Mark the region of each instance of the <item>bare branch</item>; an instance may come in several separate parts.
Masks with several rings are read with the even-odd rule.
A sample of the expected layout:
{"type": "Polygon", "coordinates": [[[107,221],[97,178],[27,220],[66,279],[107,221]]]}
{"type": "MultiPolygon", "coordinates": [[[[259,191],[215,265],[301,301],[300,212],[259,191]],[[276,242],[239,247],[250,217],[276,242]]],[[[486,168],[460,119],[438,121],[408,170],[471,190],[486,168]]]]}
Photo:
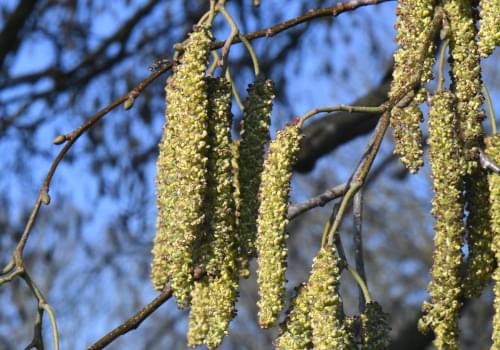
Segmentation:
{"type": "Polygon", "coordinates": [[[99,350],[104,348],[108,345],[114,341],[119,337],[139,327],[141,323],[169,299],[172,295],[172,289],[168,286],[163,292],[147,305],[129,319],[111,331],[96,342],[87,348],[87,350],[99,350]]]}

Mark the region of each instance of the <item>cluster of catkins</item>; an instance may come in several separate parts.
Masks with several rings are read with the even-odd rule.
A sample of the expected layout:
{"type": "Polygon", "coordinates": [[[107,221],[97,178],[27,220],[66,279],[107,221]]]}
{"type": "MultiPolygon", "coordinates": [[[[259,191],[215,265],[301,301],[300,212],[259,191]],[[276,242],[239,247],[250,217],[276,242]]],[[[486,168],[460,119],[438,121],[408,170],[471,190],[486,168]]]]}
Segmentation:
{"type": "Polygon", "coordinates": [[[340,275],[342,262],[336,255],[332,247],[327,246],[322,248],[314,259],[310,276],[308,282],[299,287],[296,296],[284,322],[281,326],[281,335],[275,340],[276,349],[285,350],[298,350],[313,349],[329,350],[333,349],[344,350],[357,350],[360,342],[363,349],[384,350],[389,346],[389,332],[388,315],[384,313],[379,304],[372,301],[368,302],[355,327],[356,322],[344,316],[342,301],[339,294],[340,275]],[[361,328],[357,335],[356,328],[361,328]],[[360,341],[356,340],[359,335],[360,341]]]}
{"type": "Polygon", "coordinates": [[[278,134],[277,139],[270,143],[268,155],[264,162],[265,147],[269,144],[269,126],[274,95],[272,81],[259,78],[249,86],[241,130],[241,140],[231,140],[231,86],[223,78],[206,77],[212,35],[207,27],[201,26],[196,28],[185,43],[183,54],[165,88],[168,104],[163,136],[159,146],[159,155],[157,163],[157,233],[154,244],[151,277],[155,289],[161,290],[167,286],[171,289],[180,308],[190,305],[188,346],[206,345],[210,348],[217,347],[227,333],[229,323],[235,315],[235,305],[238,294],[238,278],[249,276],[249,260],[258,254],[261,326],[266,327],[273,325],[283,306],[285,278],[286,246],[286,216],[293,162],[298,151],[301,135],[298,124],[292,124],[278,134]]]}
{"type": "MultiPolygon", "coordinates": [[[[248,89],[248,96],[245,102],[240,140],[231,140],[231,87],[225,79],[206,76],[212,37],[208,28],[199,25],[183,45],[184,52],[166,86],[166,98],[168,102],[164,132],[159,147],[157,166],[157,233],[154,244],[151,277],[155,289],[171,288],[179,307],[190,306],[188,337],[188,346],[204,345],[216,349],[228,332],[228,326],[235,314],[239,277],[249,277],[249,259],[257,257],[259,324],[263,329],[276,325],[285,303],[287,240],[286,225],[292,168],[299,150],[302,133],[298,122],[292,123],[277,133],[276,139],[270,142],[269,129],[274,94],[272,81],[258,78],[248,89]]],[[[356,347],[352,322],[344,318],[339,293],[340,264],[332,249],[323,248],[315,260],[310,280],[295,302],[295,306],[276,345],[281,349],[339,349],[356,347]]],[[[387,317],[376,303],[368,303],[360,321],[363,331],[358,337],[368,349],[384,349],[387,345],[387,317]]]]}
{"type": "MultiPolygon", "coordinates": [[[[426,42],[433,18],[439,10],[445,24],[444,36],[449,40],[449,47],[451,83],[449,90],[441,90],[429,99],[429,155],[434,194],[432,205],[432,213],[435,219],[435,249],[432,270],[432,279],[428,287],[430,300],[423,305],[423,316],[419,324],[423,331],[432,330],[436,337],[434,344],[437,349],[458,349],[458,316],[464,298],[478,296],[492,276],[497,280],[500,273],[495,270],[495,261],[500,258],[499,250],[495,245],[495,237],[500,237],[498,221],[500,216],[498,175],[489,175],[479,165],[479,150],[486,143],[486,152],[498,162],[499,147],[498,136],[494,136],[485,142],[482,124],[484,113],[480,110],[482,105],[480,59],[489,55],[500,42],[500,2],[496,0],[480,0],[478,9],[474,0],[400,0],[398,5],[397,38],[400,47],[395,56],[394,78],[389,95],[396,96],[410,82],[416,83],[417,88],[405,98],[406,102],[396,106],[391,113],[391,125],[394,129],[395,151],[410,171],[416,172],[422,164],[422,141],[420,125],[423,119],[419,105],[424,101],[425,91],[422,85],[431,80],[436,46],[426,42]],[[462,250],[467,239],[469,254],[465,262],[462,250]],[[479,33],[476,24],[476,11],[480,12],[479,33]]],[[[500,307],[496,306],[497,312],[494,323],[493,348],[500,349],[500,307]]],[[[500,305],[500,288],[496,287],[497,295],[495,305],[500,305]]]]}

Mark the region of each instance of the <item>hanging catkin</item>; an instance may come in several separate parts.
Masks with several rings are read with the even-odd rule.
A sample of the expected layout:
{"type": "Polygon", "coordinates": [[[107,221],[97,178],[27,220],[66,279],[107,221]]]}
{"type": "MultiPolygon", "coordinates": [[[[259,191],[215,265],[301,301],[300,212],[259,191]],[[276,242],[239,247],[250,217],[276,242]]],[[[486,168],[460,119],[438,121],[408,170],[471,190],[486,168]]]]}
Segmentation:
{"type": "Polygon", "coordinates": [[[460,272],[464,231],[463,214],[462,182],[464,173],[464,162],[462,156],[462,150],[457,129],[458,123],[454,96],[449,92],[439,92],[432,98],[429,113],[429,154],[434,195],[432,202],[432,213],[435,219],[434,229],[435,233],[435,249],[432,270],[432,279],[428,287],[431,302],[425,302],[423,308],[424,314],[419,324],[421,330],[433,329],[436,338],[434,342],[437,349],[458,349],[458,314],[460,307],[461,281],[460,272]]]}
{"type": "Polygon", "coordinates": [[[333,247],[326,247],[321,249],[313,261],[311,274],[307,285],[308,291],[308,296],[311,309],[310,313],[312,332],[312,340],[315,350],[327,350],[336,349],[340,350],[351,349],[357,349],[351,336],[344,324],[343,305],[339,293],[340,267],[340,260],[335,254],[333,247]]]}
{"type": "Polygon", "coordinates": [[[285,279],[287,248],[286,243],[287,235],[286,231],[287,215],[292,168],[298,152],[301,138],[301,132],[298,124],[290,124],[283,130],[278,132],[275,140],[270,144],[262,175],[262,181],[259,194],[261,201],[257,223],[258,230],[256,242],[258,260],[257,278],[259,295],[258,305],[259,309],[259,323],[261,327],[266,328],[273,326],[276,322],[278,316],[283,308],[285,293],[285,279]]]}
{"type": "Polygon", "coordinates": [[[204,202],[205,222],[203,226],[205,233],[200,249],[207,256],[202,256],[198,259],[205,267],[207,274],[201,281],[195,283],[192,295],[192,305],[189,318],[188,345],[193,346],[205,344],[211,349],[217,347],[222,341],[227,332],[228,325],[235,314],[235,304],[237,296],[238,279],[235,225],[235,205],[233,195],[233,184],[231,164],[232,156],[232,143],[230,137],[230,130],[232,118],[231,111],[231,88],[227,81],[223,79],[207,78],[208,112],[208,135],[207,189],[204,202]]]}
{"type": "Polygon", "coordinates": [[[297,350],[312,349],[312,331],[310,319],[310,306],[307,288],[307,284],[302,284],[297,290],[297,294],[290,308],[287,313],[287,316],[283,324],[280,325],[281,329],[281,334],[275,341],[275,346],[277,350],[297,350]]]}
{"type": "Polygon", "coordinates": [[[202,207],[206,187],[207,139],[207,100],[204,76],[207,67],[211,34],[205,27],[199,27],[189,37],[181,61],[167,82],[166,93],[168,102],[167,119],[163,137],[159,147],[160,151],[157,163],[157,204],[158,208],[157,231],[153,252],[152,281],[155,288],[160,291],[169,279],[179,306],[183,307],[188,303],[192,286],[192,254],[192,249],[204,219],[202,207]]]}
{"type": "Polygon", "coordinates": [[[480,0],[480,18],[479,38],[478,43],[479,51],[482,57],[487,57],[494,51],[495,47],[500,45],[500,1],[496,0],[480,0]]]}
{"type": "Polygon", "coordinates": [[[239,203],[239,244],[240,274],[244,277],[249,277],[249,261],[256,253],[255,245],[256,231],[257,233],[256,222],[259,208],[258,193],[261,182],[265,147],[270,138],[269,133],[270,120],[274,95],[273,85],[271,80],[258,79],[255,83],[249,86],[247,99],[244,103],[244,117],[242,122],[241,139],[239,146],[239,163],[238,170],[240,194],[239,203]]]}
{"type": "MultiPolygon", "coordinates": [[[[500,174],[492,173],[488,175],[488,180],[490,192],[490,206],[491,228],[493,236],[492,248],[497,262],[497,266],[494,272],[493,277],[495,283],[494,290],[494,307],[495,313],[493,319],[493,333],[492,337],[493,343],[491,349],[500,349],[500,268],[498,263],[500,260],[500,174]]],[[[500,164],[500,134],[485,138],[486,153],[496,164],[500,164]]]]}
{"type": "MultiPolygon", "coordinates": [[[[395,27],[397,31],[396,40],[400,47],[394,55],[394,66],[393,79],[389,95],[391,97],[396,95],[410,82],[418,78],[417,74],[422,64],[424,64],[419,81],[423,84],[432,79],[432,68],[434,61],[434,54],[435,46],[431,43],[425,62],[419,62],[419,55],[426,43],[427,33],[433,17],[434,0],[399,0],[397,10],[397,18],[395,27]]],[[[422,136],[420,127],[423,117],[419,105],[424,101],[425,93],[423,87],[416,93],[409,105],[400,107],[396,106],[391,112],[391,125],[394,132],[395,148],[394,153],[398,155],[405,166],[414,174],[423,164],[422,136]]]]}
{"type": "Polygon", "coordinates": [[[481,71],[477,46],[475,40],[476,28],[471,0],[445,0],[443,5],[450,23],[450,57],[452,85],[451,89],[457,100],[457,114],[460,119],[459,127],[464,149],[464,156],[467,162],[467,173],[471,173],[473,169],[477,166],[478,148],[483,137],[483,129],[481,123],[485,115],[479,110],[482,104],[481,85],[481,71]]]}
{"type": "Polygon", "coordinates": [[[389,319],[389,315],[384,312],[381,306],[376,302],[372,301],[365,304],[365,309],[361,315],[361,339],[363,346],[362,348],[366,350],[384,350],[388,348],[390,344],[389,331],[390,333],[389,319]]]}
{"type": "Polygon", "coordinates": [[[464,293],[466,297],[470,298],[479,296],[490,280],[492,275],[495,263],[495,258],[491,247],[493,236],[491,228],[489,206],[489,191],[486,171],[480,167],[476,167],[467,179],[466,206],[468,213],[466,222],[467,234],[467,241],[469,253],[467,264],[466,276],[464,282],[464,293]]]}

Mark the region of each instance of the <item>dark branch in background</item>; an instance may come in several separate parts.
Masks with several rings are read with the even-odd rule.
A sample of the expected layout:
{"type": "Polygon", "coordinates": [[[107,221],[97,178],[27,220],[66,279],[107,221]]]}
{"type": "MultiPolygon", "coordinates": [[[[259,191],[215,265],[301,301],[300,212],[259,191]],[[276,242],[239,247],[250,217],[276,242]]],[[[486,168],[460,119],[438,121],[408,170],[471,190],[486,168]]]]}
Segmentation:
{"type": "MultiPolygon", "coordinates": [[[[371,131],[376,126],[381,114],[337,112],[313,121],[303,129],[304,136],[295,169],[297,172],[308,172],[313,169],[316,161],[326,154],[357,137],[365,134],[371,131]]],[[[357,106],[376,106],[380,105],[387,100],[392,76],[392,66],[386,73],[380,85],[355,101],[352,105],[357,106]]]]}
{"type": "MultiPolygon", "coordinates": [[[[365,271],[363,255],[362,232],[363,199],[363,192],[361,188],[360,191],[354,196],[353,205],[353,223],[354,229],[353,240],[355,263],[355,267],[358,274],[365,284],[366,286],[366,275],[365,271]]],[[[365,305],[365,300],[363,292],[360,286],[359,289],[359,313],[363,313],[365,305]]]]}
{"type": "Polygon", "coordinates": [[[21,0],[6,22],[4,27],[0,35],[0,70],[1,72],[5,60],[8,54],[17,50],[22,40],[22,31],[26,23],[36,6],[37,0],[21,0]]]}
{"type": "MultiPolygon", "coordinates": [[[[87,56],[83,58],[81,62],[74,67],[67,71],[62,71],[58,68],[52,67],[36,72],[23,75],[13,78],[0,84],[0,88],[5,88],[25,83],[34,83],[45,77],[53,79],[56,91],[61,91],[69,87],[85,83],[97,75],[107,70],[127,56],[126,47],[127,42],[131,35],[133,30],[138,23],[153,10],[158,3],[156,0],[151,0],[141,8],[130,18],[114,33],[103,41],[95,50],[87,56]],[[119,51],[114,55],[105,60],[101,60],[105,55],[106,50],[114,43],[118,43],[120,47],[119,51]]],[[[42,96],[46,93],[45,91],[39,94],[42,96]]]]}

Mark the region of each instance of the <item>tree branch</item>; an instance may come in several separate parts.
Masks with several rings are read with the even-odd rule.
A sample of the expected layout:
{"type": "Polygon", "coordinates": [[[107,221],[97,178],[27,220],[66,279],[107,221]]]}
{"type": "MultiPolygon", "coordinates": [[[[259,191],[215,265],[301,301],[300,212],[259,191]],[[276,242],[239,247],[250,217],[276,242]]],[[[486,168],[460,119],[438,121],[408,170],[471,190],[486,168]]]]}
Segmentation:
{"type": "Polygon", "coordinates": [[[139,327],[141,323],[169,299],[172,295],[172,289],[168,286],[163,292],[147,305],[129,319],[111,331],[96,342],[87,348],[87,350],[99,350],[104,348],[108,345],[114,341],[119,337],[139,327]]]}
{"type": "Polygon", "coordinates": [[[6,23],[0,35],[0,71],[1,71],[6,57],[11,52],[16,51],[22,41],[22,37],[21,33],[28,19],[36,6],[37,0],[21,0],[18,4],[16,8],[12,13],[6,23]]]}

